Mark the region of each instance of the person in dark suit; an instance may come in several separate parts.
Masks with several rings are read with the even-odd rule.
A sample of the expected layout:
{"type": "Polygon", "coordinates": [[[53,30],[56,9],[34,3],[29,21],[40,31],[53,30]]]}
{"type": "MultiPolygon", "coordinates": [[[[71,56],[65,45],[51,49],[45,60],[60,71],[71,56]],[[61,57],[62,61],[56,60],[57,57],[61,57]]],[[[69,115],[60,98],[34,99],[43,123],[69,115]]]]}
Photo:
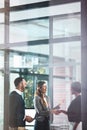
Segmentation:
{"type": "Polygon", "coordinates": [[[43,81],[39,81],[37,85],[36,91],[34,99],[34,106],[36,111],[35,122],[34,130],[50,130],[49,119],[50,113],[49,100],[47,94],[46,96],[46,91],[47,87],[45,82],[43,81]]]}
{"type": "Polygon", "coordinates": [[[9,130],[25,130],[25,121],[29,121],[28,122],[33,120],[33,118],[29,116],[25,116],[25,105],[24,101],[22,97],[22,93],[24,90],[27,84],[25,80],[26,79],[24,79],[21,77],[17,77],[14,81],[14,82],[16,89],[10,93],[9,98],[9,130]]]}
{"type": "Polygon", "coordinates": [[[72,130],[80,130],[79,125],[81,122],[81,83],[77,81],[75,83],[74,81],[71,85],[71,91],[72,95],[75,95],[75,97],[71,102],[66,112],[66,110],[55,110],[55,112],[53,113],[58,114],[63,113],[67,115],[68,117],[68,119],[72,127],[72,130]]]}

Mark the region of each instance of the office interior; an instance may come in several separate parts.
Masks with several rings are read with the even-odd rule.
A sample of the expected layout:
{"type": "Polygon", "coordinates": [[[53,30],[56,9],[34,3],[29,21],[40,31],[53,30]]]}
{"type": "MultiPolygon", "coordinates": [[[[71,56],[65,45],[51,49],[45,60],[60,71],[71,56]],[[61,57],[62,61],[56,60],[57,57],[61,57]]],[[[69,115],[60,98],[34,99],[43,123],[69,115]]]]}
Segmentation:
{"type": "MultiPolygon", "coordinates": [[[[82,114],[83,120],[81,130],[86,130],[87,127],[86,124],[87,117],[85,116],[87,112],[86,113],[87,107],[86,103],[87,95],[86,89],[87,79],[86,81],[87,74],[86,70],[87,70],[86,64],[87,62],[86,55],[87,49],[86,45],[87,33],[86,29],[87,21],[86,14],[87,10],[86,7],[87,3],[86,0],[27,0],[13,0],[0,0],[0,130],[8,130],[9,126],[8,125],[8,104],[9,102],[8,97],[10,92],[15,89],[14,83],[14,79],[19,76],[21,76],[25,78],[28,84],[25,90],[23,95],[26,109],[25,110],[27,114],[34,116],[35,112],[33,102],[34,94],[36,87],[36,83],[40,80],[45,80],[47,84],[47,94],[50,98],[52,108],[61,102],[61,108],[67,110],[67,108],[74,97],[71,94],[70,88],[70,84],[74,81],[78,81],[82,83],[82,114]]],[[[57,116],[52,114],[51,121],[51,127],[56,130],[63,129],[69,130],[69,123],[66,115],[62,114],[57,116]]],[[[34,122],[30,123],[26,123],[26,130],[33,130],[34,122]]]]}

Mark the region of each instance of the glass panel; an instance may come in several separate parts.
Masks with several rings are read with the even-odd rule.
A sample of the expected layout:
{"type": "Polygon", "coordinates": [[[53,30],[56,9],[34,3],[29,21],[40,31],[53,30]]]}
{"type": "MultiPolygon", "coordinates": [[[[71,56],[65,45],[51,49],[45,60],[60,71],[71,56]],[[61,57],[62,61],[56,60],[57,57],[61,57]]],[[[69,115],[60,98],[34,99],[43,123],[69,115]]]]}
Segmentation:
{"type": "Polygon", "coordinates": [[[4,53],[0,51],[0,129],[3,130],[4,123],[4,119],[3,121],[4,117],[4,53]]]}
{"type": "Polygon", "coordinates": [[[4,42],[4,13],[0,13],[0,44],[3,44],[4,42]]]}
{"type": "Polygon", "coordinates": [[[34,108],[33,103],[34,93],[36,85],[36,82],[39,80],[45,80],[48,84],[48,79],[49,71],[48,67],[49,61],[48,63],[49,59],[49,50],[48,45],[39,45],[35,46],[29,46],[17,47],[11,48],[11,51],[14,51],[10,53],[10,80],[11,78],[10,82],[11,88],[10,86],[10,90],[11,92],[14,88],[13,86],[15,85],[13,84],[15,77],[17,77],[19,75],[25,78],[27,82],[27,86],[24,92],[24,93],[25,107],[28,108],[34,108]]]}
{"type": "MultiPolygon", "coordinates": [[[[55,15],[62,15],[67,14],[80,12],[80,2],[75,2],[77,3],[73,3],[61,5],[57,5],[49,7],[33,9],[26,10],[20,11],[10,12],[10,33],[9,40],[10,38],[10,43],[17,42],[28,41],[44,39],[48,39],[49,37],[49,19],[47,18],[41,18],[43,17],[47,17],[55,15]],[[36,18],[38,20],[28,20],[33,18],[35,19],[36,18]],[[61,10],[64,8],[66,10],[61,10]]],[[[77,17],[73,16],[71,18],[69,14],[68,18],[61,18],[57,17],[53,19],[53,34],[54,38],[59,37],[71,36],[71,35],[75,36],[76,34],[79,35],[80,31],[79,27],[80,25],[79,14],[77,17]],[[78,30],[75,29],[76,25],[78,28],[78,30]],[[65,27],[66,25],[67,27],[67,28],[65,27]],[[73,29],[74,26],[74,31],[73,29]]]]}
{"type": "Polygon", "coordinates": [[[80,36],[81,32],[81,27],[80,29],[81,24],[80,15],[74,15],[70,16],[71,15],[67,16],[60,16],[53,19],[53,38],[67,37],[76,36],[80,36]]]}
{"type": "Polygon", "coordinates": [[[47,1],[51,1],[49,0],[21,0],[23,1],[19,0],[15,0],[15,3],[14,0],[10,0],[10,6],[23,5],[33,3],[42,2],[47,1]]]}
{"type": "Polygon", "coordinates": [[[11,43],[15,42],[30,41],[34,40],[47,39],[49,38],[49,20],[47,19],[39,19],[37,20],[30,20],[32,21],[27,20],[23,21],[10,23],[10,41],[11,43]]]}
{"type": "Polygon", "coordinates": [[[4,6],[4,0],[0,0],[0,8],[3,8],[4,6]]]}
{"type": "Polygon", "coordinates": [[[10,13],[10,21],[12,22],[13,21],[24,20],[29,19],[27,20],[31,19],[46,17],[50,16],[61,15],[65,14],[76,13],[81,11],[81,7],[79,6],[81,6],[80,2],[74,2],[76,3],[72,3],[59,5],[52,6],[40,8],[32,9],[20,11],[15,11],[14,13],[14,11],[10,13]]]}
{"type": "MultiPolygon", "coordinates": [[[[70,85],[72,81],[80,81],[81,83],[81,42],[79,41],[77,42],[70,42],[57,44],[53,44],[53,103],[55,107],[58,103],[61,103],[61,109],[66,110],[69,105],[71,101],[74,97],[71,96],[70,85]]],[[[61,114],[57,116],[54,115],[54,118],[53,123],[66,124],[68,124],[68,121],[67,116],[63,115],[65,114],[61,114]]]]}

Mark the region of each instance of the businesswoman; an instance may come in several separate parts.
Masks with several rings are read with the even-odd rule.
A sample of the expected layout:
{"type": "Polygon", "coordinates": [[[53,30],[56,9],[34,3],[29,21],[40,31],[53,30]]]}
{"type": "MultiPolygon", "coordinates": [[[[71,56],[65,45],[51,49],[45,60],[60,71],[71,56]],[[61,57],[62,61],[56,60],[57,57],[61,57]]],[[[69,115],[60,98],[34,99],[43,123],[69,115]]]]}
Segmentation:
{"type": "Polygon", "coordinates": [[[47,87],[45,82],[43,81],[39,81],[37,85],[36,91],[34,99],[34,106],[36,111],[35,122],[34,130],[50,130],[49,119],[50,115],[49,100],[47,94],[46,96],[46,91],[47,87]]]}

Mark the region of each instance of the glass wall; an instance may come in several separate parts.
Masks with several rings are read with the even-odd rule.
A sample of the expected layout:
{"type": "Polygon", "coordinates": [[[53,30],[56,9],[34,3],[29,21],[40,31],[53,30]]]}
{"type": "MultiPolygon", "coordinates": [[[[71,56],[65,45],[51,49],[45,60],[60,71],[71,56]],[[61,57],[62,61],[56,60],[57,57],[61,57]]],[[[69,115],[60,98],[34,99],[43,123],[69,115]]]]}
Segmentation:
{"type": "MultiPolygon", "coordinates": [[[[25,78],[27,82],[27,86],[23,95],[24,100],[26,109],[25,108],[26,114],[31,114],[31,116],[35,114],[33,103],[34,94],[36,87],[37,81],[41,80],[45,80],[48,86],[47,90],[47,94],[49,95],[51,101],[51,107],[53,107],[60,103],[61,103],[61,108],[67,110],[68,105],[74,97],[71,96],[70,85],[72,81],[81,81],[81,37],[80,39],[81,33],[81,18],[80,13],[81,11],[80,2],[72,2],[59,4],[62,2],[56,2],[52,0],[16,0],[15,2],[12,0],[8,1],[5,5],[7,12],[4,11],[6,9],[0,10],[0,49],[7,53],[4,54],[1,50],[0,56],[1,66],[0,70],[1,86],[1,114],[2,114],[1,119],[1,126],[2,130],[8,130],[7,128],[3,128],[3,121],[6,127],[8,127],[7,120],[8,119],[7,114],[7,109],[2,105],[4,102],[4,95],[3,93],[7,91],[7,95],[9,95],[8,92],[9,90],[9,93],[15,89],[14,80],[17,76],[21,76],[25,78]],[[5,82],[9,84],[9,89],[6,85],[6,89],[4,91],[4,76],[6,81],[5,82]],[[9,71],[6,71],[10,74],[4,73],[4,62],[5,64],[5,68],[9,71]],[[5,116],[6,120],[4,122],[3,119],[5,116]],[[5,57],[6,61],[3,61],[5,57]],[[5,77],[9,75],[9,78],[5,77]]],[[[66,115],[61,114],[58,116],[53,115],[51,122],[52,125],[56,127],[56,124],[62,126],[62,124],[66,124],[68,127],[69,123],[66,115]]],[[[26,128],[33,130],[34,122],[30,123],[26,123],[26,128]]],[[[4,0],[0,3],[0,8],[4,8],[4,0]]]]}
{"type": "MultiPolygon", "coordinates": [[[[10,43],[18,42],[31,41],[35,40],[48,39],[49,37],[49,20],[48,18],[44,18],[40,19],[32,20],[27,19],[23,21],[23,20],[20,19],[20,16],[18,21],[16,20],[17,21],[13,20],[16,22],[11,22],[10,25],[10,43]]],[[[15,15],[14,13],[14,15],[13,18],[15,15]]]]}
{"type": "Polygon", "coordinates": [[[81,32],[81,28],[80,27],[81,23],[80,18],[80,14],[71,14],[73,15],[68,15],[67,17],[67,15],[56,17],[53,18],[53,38],[58,38],[67,37],[80,36],[81,32]]]}

